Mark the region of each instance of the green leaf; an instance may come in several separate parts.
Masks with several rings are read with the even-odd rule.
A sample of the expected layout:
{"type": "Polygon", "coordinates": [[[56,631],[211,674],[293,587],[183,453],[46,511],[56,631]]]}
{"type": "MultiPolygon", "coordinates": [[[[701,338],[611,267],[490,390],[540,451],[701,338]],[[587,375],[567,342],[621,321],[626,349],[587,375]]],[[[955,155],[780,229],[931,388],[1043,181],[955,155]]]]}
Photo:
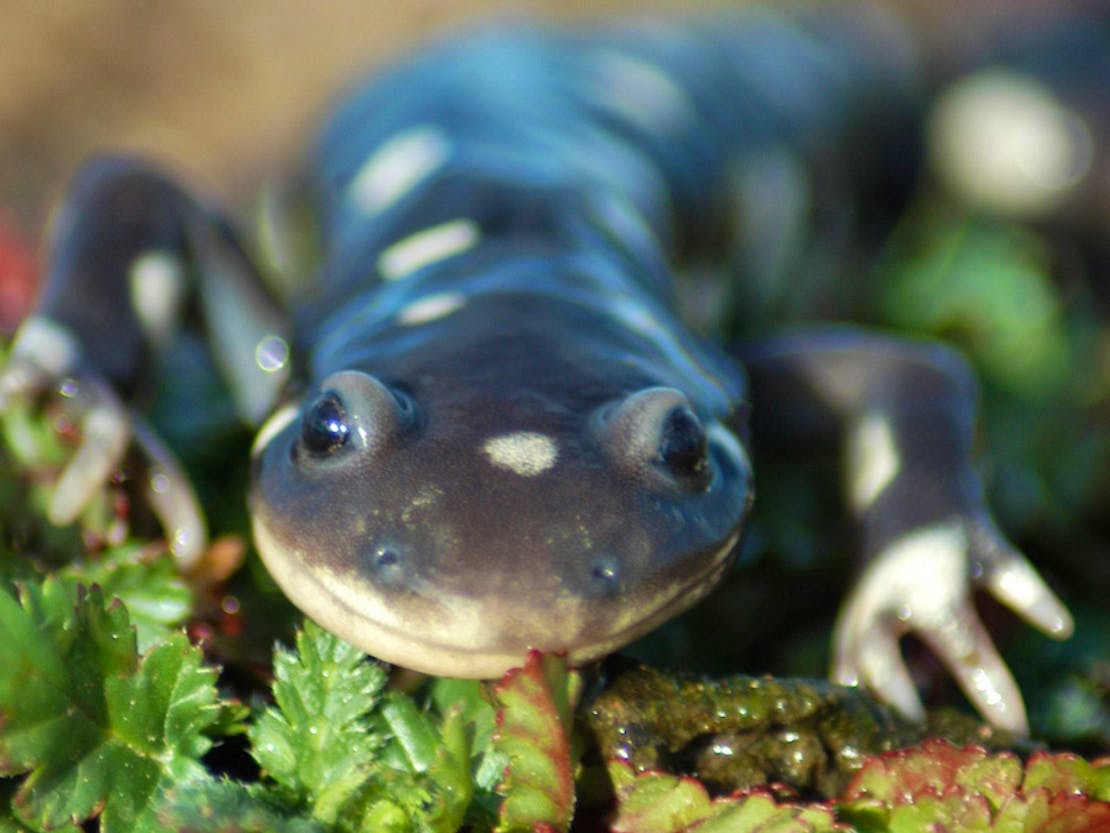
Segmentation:
{"type": "Polygon", "coordinates": [[[1023,791],[1027,793],[1037,789],[1047,789],[1050,793],[1073,794],[1084,794],[1101,801],[1110,801],[1110,759],[1104,759],[1098,762],[1090,763],[1076,755],[1068,753],[1051,754],[1039,752],[1032,755],[1027,763],[1023,791]]]}
{"type": "Polygon", "coordinates": [[[1011,753],[990,754],[978,747],[959,748],[934,738],[915,748],[900,750],[868,760],[847,790],[840,808],[841,816],[862,831],[977,830],[1077,833],[1110,827],[1110,803],[1102,799],[1110,764],[1089,764],[1073,754],[1034,754],[1025,766],[1011,753]]]}
{"type": "Polygon", "coordinates": [[[283,806],[267,799],[264,792],[233,781],[204,779],[167,789],[164,805],[158,815],[158,821],[165,828],[181,833],[325,833],[325,828],[313,820],[290,816],[283,806]]]}
{"type": "Polygon", "coordinates": [[[266,774],[287,789],[297,802],[312,803],[326,795],[328,806],[338,806],[365,780],[365,768],[382,742],[370,729],[369,714],[377,705],[387,677],[383,668],[366,660],[366,654],[308,621],[296,637],[296,653],[277,647],[274,656],[275,679],[273,689],[276,705],[262,712],[248,732],[253,755],[266,774]]]}
{"type": "Polygon", "coordinates": [[[499,789],[504,798],[499,831],[567,830],[573,817],[575,797],[571,748],[571,732],[573,725],[573,706],[580,690],[580,677],[568,672],[565,657],[531,651],[523,668],[510,670],[494,690],[501,707],[497,720],[496,746],[510,761],[499,789]]]}
{"type": "Polygon", "coordinates": [[[694,779],[659,773],[650,773],[636,777],[628,765],[616,761],[608,767],[617,793],[617,811],[612,823],[613,831],[636,831],[640,833],[664,833],[683,830],[709,817],[712,811],[712,803],[704,786],[694,779]]]}
{"type": "Polygon", "coordinates": [[[941,740],[930,739],[910,750],[902,750],[872,759],[856,776],[845,795],[849,799],[874,798],[887,803],[899,803],[902,797],[949,792],[953,789],[982,795],[994,809],[1017,791],[1022,779],[1022,765],[1015,755],[1008,753],[989,755],[983,749],[975,747],[960,748],[941,740]]]}
{"type": "Polygon", "coordinates": [[[1057,393],[1069,377],[1070,353],[1058,300],[1052,290],[1050,249],[1043,238],[1020,226],[968,218],[938,211],[927,211],[909,218],[918,221],[904,227],[902,237],[914,237],[913,241],[902,240],[877,295],[885,320],[907,329],[954,338],[976,358],[976,362],[992,380],[1020,395],[1045,397],[1057,393]]]}
{"type": "Polygon", "coordinates": [[[214,685],[215,671],[202,665],[202,654],[178,633],[140,659],[125,607],[117,601],[107,606],[99,588],[75,594],[61,582],[49,580],[41,586],[22,586],[19,600],[0,592],[0,662],[9,672],[0,676],[0,764],[7,775],[31,772],[16,792],[14,803],[18,816],[33,826],[50,828],[100,815],[100,829],[106,833],[151,828],[160,791],[170,783],[202,775],[198,760],[212,745],[204,733],[223,718],[214,685]]]}
{"type": "Polygon", "coordinates": [[[768,794],[759,792],[712,800],[701,783],[691,778],[656,772],[635,774],[626,762],[614,761],[607,767],[618,802],[610,825],[614,833],[681,833],[695,829],[700,833],[822,833],[836,829],[834,812],[826,805],[800,806],[777,802],[768,794]]]}
{"type": "Polygon", "coordinates": [[[395,741],[405,753],[404,763],[409,772],[417,776],[426,774],[427,778],[413,779],[428,794],[423,803],[428,826],[433,830],[454,831],[461,825],[474,795],[474,787],[471,771],[471,743],[467,733],[467,723],[460,708],[450,707],[438,726],[427,713],[420,711],[412,699],[392,691],[383,703],[382,716],[395,741]]]}
{"type": "Polygon", "coordinates": [[[187,621],[194,605],[194,595],[189,585],[178,571],[172,555],[160,549],[151,554],[149,545],[135,542],[113,548],[95,557],[71,564],[62,569],[60,575],[73,585],[99,585],[107,598],[117,597],[126,605],[132,625],[136,628],[140,653],[166,637],[187,621]]]}

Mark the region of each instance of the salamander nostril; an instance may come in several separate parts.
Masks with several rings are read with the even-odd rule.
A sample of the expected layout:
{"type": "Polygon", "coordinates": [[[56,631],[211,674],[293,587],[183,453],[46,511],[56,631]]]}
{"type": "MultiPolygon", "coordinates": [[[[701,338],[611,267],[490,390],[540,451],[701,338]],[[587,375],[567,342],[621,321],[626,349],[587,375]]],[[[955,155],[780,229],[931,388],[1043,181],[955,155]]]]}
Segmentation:
{"type": "Polygon", "coordinates": [[[610,556],[603,556],[595,561],[590,567],[589,582],[591,592],[594,596],[608,597],[616,595],[621,590],[621,573],[616,559],[610,556]]]}
{"type": "Polygon", "coordinates": [[[371,551],[368,557],[368,564],[371,574],[380,582],[389,586],[397,586],[405,580],[405,560],[400,548],[392,544],[380,544],[371,551]]]}
{"type": "Polygon", "coordinates": [[[376,552],[376,561],[379,568],[389,567],[397,565],[400,561],[400,557],[398,553],[391,549],[384,549],[376,552]]]}

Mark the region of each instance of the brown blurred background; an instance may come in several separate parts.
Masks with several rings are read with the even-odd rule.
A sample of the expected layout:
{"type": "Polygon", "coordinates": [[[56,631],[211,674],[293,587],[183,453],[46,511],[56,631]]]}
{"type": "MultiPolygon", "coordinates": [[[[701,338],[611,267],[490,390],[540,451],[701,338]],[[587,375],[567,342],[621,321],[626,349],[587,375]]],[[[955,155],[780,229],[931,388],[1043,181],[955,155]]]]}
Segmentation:
{"type": "Polygon", "coordinates": [[[240,195],[301,145],[334,92],[360,71],[376,65],[437,32],[483,16],[559,16],[608,13],[635,5],[623,0],[530,0],[525,4],[493,0],[407,0],[398,4],[371,0],[251,0],[242,3],[225,0],[0,0],[0,202],[29,232],[38,228],[69,171],[84,157],[102,148],[136,149],[160,156],[224,196],[240,195]]]}
{"type": "MultiPolygon", "coordinates": [[[[101,148],[139,149],[163,158],[223,196],[241,196],[301,145],[334,92],[360,70],[370,68],[440,31],[480,18],[600,16],[650,8],[693,13],[715,0],[410,0],[395,3],[361,0],[0,0],[0,210],[7,210],[27,232],[36,233],[67,175],[81,159],[101,148]]],[[[1020,0],[887,0],[919,11],[960,31],[976,9],[1013,7],[1020,0]]]]}

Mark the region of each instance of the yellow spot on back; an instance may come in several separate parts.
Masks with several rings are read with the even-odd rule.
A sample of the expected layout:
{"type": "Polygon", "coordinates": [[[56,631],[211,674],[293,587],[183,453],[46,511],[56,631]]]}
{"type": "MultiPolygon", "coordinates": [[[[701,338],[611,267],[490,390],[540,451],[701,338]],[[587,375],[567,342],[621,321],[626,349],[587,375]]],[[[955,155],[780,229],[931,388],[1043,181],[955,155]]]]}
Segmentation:
{"type": "Polygon", "coordinates": [[[366,161],[350,184],[350,195],[360,210],[367,214],[375,214],[390,206],[440,167],[447,157],[450,147],[446,138],[440,131],[430,127],[418,127],[400,134],[379,147],[366,161]]]}
{"type": "Polygon", "coordinates": [[[423,267],[474,248],[480,238],[480,229],[474,221],[467,219],[456,219],[418,232],[393,244],[384,250],[378,259],[378,268],[383,278],[390,281],[399,280],[423,267]]]}

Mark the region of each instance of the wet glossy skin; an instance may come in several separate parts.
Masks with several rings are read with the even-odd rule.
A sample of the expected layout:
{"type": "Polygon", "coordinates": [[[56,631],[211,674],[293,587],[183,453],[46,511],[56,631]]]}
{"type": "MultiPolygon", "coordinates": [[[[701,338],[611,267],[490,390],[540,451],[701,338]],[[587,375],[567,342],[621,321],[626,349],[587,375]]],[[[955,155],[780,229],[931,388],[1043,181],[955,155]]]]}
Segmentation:
{"type": "Polygon", "coordinates": [[[515,664],[529,647],[564,650],[576,661],[592,660],[628,642],[700,599],[730,564],[752,494],[747,456],[728,424],[734,414],[712,407],[720,395],[690,398],[668,385],[677,379],[652,338],[631,337],[609,316],[543,295],[498,293],[471,297],[447,318],[409,326],[418,348],[324,377],[318,389],[335,393],[315,408],[340,409],[351,433],[341,447],[322,453],[312,451],[304,430],[315,409],[279,416],[256,458],[251,504],[256,539],[267,565],[291,598],[329,627],[379,657],[421,670],[457,676],[494,676],[515,664]],[[542,319],[526,329],[519,323],[529,310],[543,310],[542,319]]]}
{"type": "Polygon", "coordinates": [[[747,370],[685,329],[673,310],[673,265],[695,254],[727,259],[720,245],[734,232],[745,263],[770,256],[811,220],[807,189],[870,149],[905,101],[910,72],[901,33],[872,11],[822,7],[800,25],[757,11],[682,26],[645,23],[573,31],[523,28],[476,31],[416,54],[355,92],[328,123],[309,160],[304,193],[319,224],[319,271],[290,326],[224,219],[157,167],[126,156],[94,160],[76,177],[54,228],[46,290],[18,335],[0,381],[0,397],[42,398],[63,383],[82,392],[64,402],[84,438],[53,494],[49,515],[58,523],[73,522],[133,446],[149,464],[142,487],[183,570],[194,569],[205,551],[205,522],[195,495],[172,453],[118,394],[142,384],[151,350],[163,345],[191,299],[202,313],[213,356],[243,418],[256,423],[286,396],[255,439],[250,504],[257,547],[281,587],[305,613],[375,656],[434,674],[497,676],[533,647],[566,651],[578,663],[620,647],[706,594],[732,560],[753,495],[745,438],[750,382],[758,438],[799,451],[842,443],[850,510],[859,524],[864,568],[835,627],[833,677],[844,684],[866,683],[912,719],[925,715],[897,641],[911,630],[935,651],[990,722],[1021,733],[1027,728],[1020,692],[975,611],[971,588],[984,588],[1054,637],[1071,631],[1068,611],[993,523],[973,461],[975,381],[964,361],[950,350],[846,327],[786,335],[744,352],[747,370]]]}

